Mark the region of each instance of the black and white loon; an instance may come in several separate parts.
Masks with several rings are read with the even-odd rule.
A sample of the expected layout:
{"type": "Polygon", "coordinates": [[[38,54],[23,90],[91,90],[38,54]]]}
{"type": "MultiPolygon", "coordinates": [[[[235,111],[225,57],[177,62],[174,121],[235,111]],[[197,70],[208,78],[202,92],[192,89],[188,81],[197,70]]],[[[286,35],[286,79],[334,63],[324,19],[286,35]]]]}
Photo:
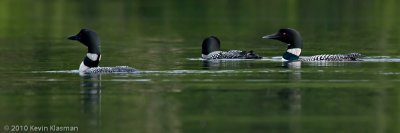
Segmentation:
{"type": "Polygon", "coordinates": [[[99,67],[99,63],[101,59],[100,46],[100,40],[96,33],[94,31],[87,29],[81,29],[79,33],[76,35],[68,37],[69,40],[76,40],[80,42],[88,48],[88,51],[85,57],[80,65],[79,70],[80,73],[94,74],[97,73],[135,73],[139,72],[135,69],[127,66],[106,67],[99,67]]]}
{"type": "Polygon", "coordinates": [[[220,48],[220,41],[217,37],[213,36],[211,36],[204,39],[202,45],[202,58],[205,59],[259,59],[263,58],[261,57],[252,51],[245,51],[237,50],[221,51],[220,48]]]}
{"type": "Polygon", "coordinates": [[[283,59],[287,60],[288,61],[294,61],[298,60],[303,61],[357,61],[360,57],[364,56],[363,55],[359,53],[338,54],[330,54],[316,55],[308,57],[302,58],[299,57],[302,49],[302,40],[299,32],[293,29],[285,28],[287,29],[280,29],[277,33],[269,35],[264,36],[261,38],[267,39],[271,39],[278,40],[287,44],[288,44],[288,46],[287,50],[283,55],[283,59]]]}

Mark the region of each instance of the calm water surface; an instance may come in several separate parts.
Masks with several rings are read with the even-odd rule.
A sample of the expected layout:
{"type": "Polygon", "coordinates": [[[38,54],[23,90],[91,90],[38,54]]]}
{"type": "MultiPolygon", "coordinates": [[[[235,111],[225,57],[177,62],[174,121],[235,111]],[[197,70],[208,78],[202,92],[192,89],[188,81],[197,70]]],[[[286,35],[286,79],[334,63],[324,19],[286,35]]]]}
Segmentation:
{"type": "Polygon", "coordinates": [[[171,1],[119,0],[115,1],[43,0],[0,0],[0,100],[0,132],[7,132],[3,127],[13,125],[58,126],[78,126],[80,132],[146,132],[150,133],[167,132],[176,133],[241,132],[245,133],[284,132],[333,132],[359,132],[368,133],[399,132],[400,113],[400,30],[398,13],[400,1],[390,0],[385,1],[363,0],[341,0],[332,2],[316,0],[250,1],[207,0],[203,1],[171,1]],[[290,27],[299,30],[303,36],[304,43],[303,56],[318,54],[357,52],[367,55],[362,62],[326,62],[302,63],[300,68],[286,68],[277,59],[287,47],[279,42],[260,39],[263,35],[275,32],[282,27],[290,27]],[[94,29],[100,35],[102,42],[102,66],[128,65],[141,70],[141,74],[108,74],[89,76],[80,76],[76,71],[86,51],[83,45],[66,39],[67,36],[75,34],[83,27],[94,29]],[[265,58],[261,60],[251,60],[207,62],[200,60],[200,46],[202,39],[210,35],[220,36],[223,48],[227,49],[231,48],[256,51],[265,58]]]}

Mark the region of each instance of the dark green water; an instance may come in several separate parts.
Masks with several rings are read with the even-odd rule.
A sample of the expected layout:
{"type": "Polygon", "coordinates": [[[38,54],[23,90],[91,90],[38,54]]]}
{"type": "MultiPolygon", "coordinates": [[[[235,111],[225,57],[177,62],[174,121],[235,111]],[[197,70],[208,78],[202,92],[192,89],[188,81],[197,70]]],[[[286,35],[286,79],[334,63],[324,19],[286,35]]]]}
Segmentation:
{"type": "Polygon", "coordinates": [[[400,120],[400,34],[399,1],[352,0],[326,1],[317,0],[245,1],[233,0],[174,1],[120,0],[113,1],[65,0],[0,0],[0,100],[0,132],[6,132],[5,126],[19,125],[38,126],[78,126],[80,132],[122,132],[155,133],[162,132],[181,133],[239,132],[246,133],[285,132],[309,133],[314,132],[330,132],[367,133],[400,132],[398,124],[400,120]],[[295,28],[302,33],[304,46],[302,55],[357,52],[367,55],[365,61],[358,62],[324,63],[302,63],[301,68],[295,69],[282,67],[282,62],[270,59],[280,56],[287,47],[279,42],[260,39],[264,35],[275,32],[282,27],[295,28]],[[83,45],[66,39],[67,36],[75,34],[83,27],[94,29],[100,36],[102,41],[102,59],[101,66],[127,65],[142,70],[142,74],[109,74],[91,77],[82,77],[70,70],[77,70],[86,50],[83,45]],[[205,63],[199,59],[201,40],[210,35],[215,35],[221,38],[223,49],[233,49],[254,50],[266,58],[262,60],[228,61],[217,63],[205,63]]]}

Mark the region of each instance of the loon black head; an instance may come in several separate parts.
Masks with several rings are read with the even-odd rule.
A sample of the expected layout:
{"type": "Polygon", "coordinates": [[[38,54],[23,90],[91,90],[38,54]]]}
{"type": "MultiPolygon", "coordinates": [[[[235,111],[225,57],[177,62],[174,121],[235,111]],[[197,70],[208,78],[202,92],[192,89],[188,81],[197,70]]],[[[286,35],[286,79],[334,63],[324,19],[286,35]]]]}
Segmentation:
{"type": "Polygon", "coordinates": [[[90,68],[94,67],[98,67],[101,57],[100,52],[100,40],[96,33],[94,31],[87,29],[81,29],[79,33],[76,35],[68,37],[68,39],[72,40],[76,40],[80,42],[88,48],[88,52],[86,56],[82,62],[80,66],[79,71],[83,72],[84,71],[90,68]]]}
{"type": "Polygon", "coordinates": [[[217,37],[213,36],[209,36],[211,37],[208,37],[203,40],[202,47],[202,55],[207,55],[212,52],[215,51],[219,51],[220,49],[220,41],[217,37]]]}
{"type": "Polygon", "coordinates": [[[96,33],[94,31],[87,29],[81,29],[79,33],[76,35],[68,37],[68,39],[72,40],[76,40],[80,42],[84,45],[88,47],[88,53],[100,53],[100,48],[99,50],[100,44],[100,40],[96,33]]]}
{"type": "Polygon", "coordinates": [[[281,29],[276,33],[269,35],[264,36],[261,38],[267,39],[271,39],[278,40],[287,44],[288,44],[288,46],[287,50],[283,56],[283,58],[290,61],[294,60],[298,60],[301,52],[302,44],[302,40],[299,32],[293,29],[285,28],[286,29],[281,29]]]}

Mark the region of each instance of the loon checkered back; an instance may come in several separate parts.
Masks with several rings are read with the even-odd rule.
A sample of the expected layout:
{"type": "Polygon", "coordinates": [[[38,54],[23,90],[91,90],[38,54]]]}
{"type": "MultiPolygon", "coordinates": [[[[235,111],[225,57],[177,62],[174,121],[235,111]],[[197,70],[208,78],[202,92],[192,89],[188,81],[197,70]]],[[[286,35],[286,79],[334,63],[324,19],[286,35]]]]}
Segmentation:
{"type": "Polygon", "coordinates": [[[220,48],[220,41],[217,37],[213,36],[211,36],[204,39],[202,45],[202,58],[205,59],[260,59],[262,58],[253,51],[252,50],[248,51],[237,50],[221,51],[220,48]]]}
{"type": "Polygon", "coordinates": [[[360,58],[364,56],[358,53],[349,53],[347,54],[330,54],[316,55],[308,57],[302,58],[299,59],[302,61],[356,61],[360,58]]]}
{"type": "Polygon", "coordinates": [[[80,42],[88,48],[88,51],[81,64],[79,68],[79,72],[82,73],[90,74],[101,73],[135,73],[139,72],[135,69],[130,67],[125,66],[109,67],[100,67],[98,66],[100,62],[101,58],[100,45],[100,40],[96,33],[94,31],[87,29],[81,29],[79,33],[73,36],[68,37],[68,39],[73,40],[79,41],[80,42]]]}
{"type": "Polygon", "coordinates": [[[293,29],[285,28],[287,29],[281,29],[276,33],[269,35],[263,36],[264,39],[272,39],[280,41],[285,43],[289,45],[288,46],[287,51],[283,54],[283,58],[286,60],[291,61],[295,60],[308,61],[355,61],[359,60],[359,58],[363,57],[363,55],[359,53],[338,54],[328,54],[316,55],[308,57],[300,57],[301,52],[302,48],[302,39],[299,32],[293,29]]]}
{"type": "Polygon", "coordinates": [[[308,57],[300,57],[300,59],[298,60],[305,61],[360,61],[360,57],[361,58],[365,56],[359,53],[348,53],[346,54],[328,54],[316,55],[308,57]]]}
{"type": "Polygon", "coordinates": [[[98,67],[90,68],[85,71],[85,73],[137,73],[139,72],[135,69],[127,66],[117,66],[115,67],[98,67]]]}

